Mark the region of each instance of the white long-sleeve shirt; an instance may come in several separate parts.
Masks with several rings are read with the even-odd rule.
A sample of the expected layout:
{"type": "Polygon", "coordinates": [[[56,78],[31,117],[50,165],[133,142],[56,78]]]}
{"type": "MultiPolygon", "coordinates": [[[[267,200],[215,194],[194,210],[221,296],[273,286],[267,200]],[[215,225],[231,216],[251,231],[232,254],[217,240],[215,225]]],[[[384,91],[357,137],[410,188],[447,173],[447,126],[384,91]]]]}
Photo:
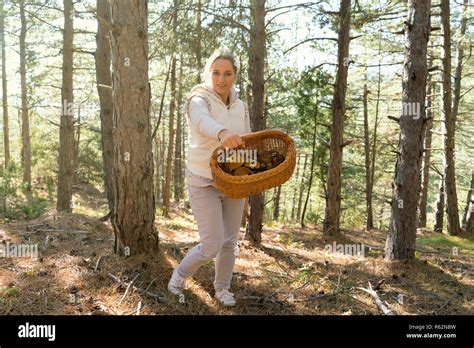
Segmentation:
{"type": "Polygon", "coordinates": [[[212,184],[212,176],[209,163],[213,152],[221,144],[218,138],[218,133],[224,129],[243,135],[251,132],[249,111],[247,105],[239,99],[234,88],[231,89],[229,98],[230,102],[228,106],[224,104],[221,98],[211,87],[201,84],[193,88],[188,97],[189,102],[187,115],[189,142],[188,155],[186,175],[189,185],[198,186],[207,186],[212,184]]]}

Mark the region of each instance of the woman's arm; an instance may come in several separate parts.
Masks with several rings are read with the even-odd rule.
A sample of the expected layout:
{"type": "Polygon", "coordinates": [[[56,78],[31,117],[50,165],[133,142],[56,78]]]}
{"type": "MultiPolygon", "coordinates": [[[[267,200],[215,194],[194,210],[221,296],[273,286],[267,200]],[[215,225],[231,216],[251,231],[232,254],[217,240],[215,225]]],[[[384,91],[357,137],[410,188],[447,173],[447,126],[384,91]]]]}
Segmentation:
{"type": "Polygon", "coordinates": [[[202,98],[198,96],[194,96],[190,101],[188,110],[189,126],[194,130],[202,135],[220,142],[220,140],[218,137],[219,132],[220,132],[226,128],[211,117],[206,101],[202,98]]]}

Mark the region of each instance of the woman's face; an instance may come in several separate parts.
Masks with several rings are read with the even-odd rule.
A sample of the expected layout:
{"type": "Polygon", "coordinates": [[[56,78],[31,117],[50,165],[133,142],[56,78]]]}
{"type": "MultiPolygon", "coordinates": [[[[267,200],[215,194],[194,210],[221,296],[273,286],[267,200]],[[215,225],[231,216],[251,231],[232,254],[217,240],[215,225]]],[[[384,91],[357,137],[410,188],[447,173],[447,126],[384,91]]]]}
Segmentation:
{"type": "Polygon", "coordinates": [[[220,95],[224,97],[227,97],[233,85],[235,78],[235,72],[232,63],[227,59],[221,58],[216,59],[211,66],[212,85],[214,90],[220,95]]]}

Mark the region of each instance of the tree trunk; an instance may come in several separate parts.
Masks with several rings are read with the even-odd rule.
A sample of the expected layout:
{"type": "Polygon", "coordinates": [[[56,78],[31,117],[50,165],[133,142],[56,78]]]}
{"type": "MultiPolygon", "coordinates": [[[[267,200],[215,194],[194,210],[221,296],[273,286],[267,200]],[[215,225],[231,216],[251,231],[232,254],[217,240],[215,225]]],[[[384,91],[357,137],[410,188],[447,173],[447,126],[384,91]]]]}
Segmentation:
{"type": "Polygon", "coordinates": [[[74,144],[73,169],[74,167],[73,174],[73,185],[78,183],[79,179],[79,157],[80,151],[81,129],[81,105],[79,104],[77,111],[77,119],[75,120],[76,126],[76,131],[74,144]]]}
{"type": "Polygon", "coordinates": [[[4,165],[6,169],[10,159],[9,130],[8,105],[7,80],[6,68],[5,39],[5,22],[4,1],[1,1],[0,6],[0,43],[2,46],[2,91],[3,113],[3,133],[4,155],[4,165]]]}
{"type": "Polygon", "coordinates": [[[370,186],[371,184],[370,190],[373,194],[373,190],[375,179],[375,173],[376,167],[375,167],[377,155],[378,128],[380,123],[379,114],[380,109],[381,83],[382,78],[381,73],[381,54],[382,50],[381,45],[381,33],[379,36],[378,54],[379,56],[378,69],[377,92],[375,108],[375,115],[373,131],[372,146],[371,173],[370,186]]]}
{"type": "Polygon", "coordinates": [[[374,228],[373,221],[372,196],[371,171],[370,136],[369,130],[368,107],[368,93],[367,84],[365,81],[364,86],[363,99],[363,103],[364,111],[363,109],[364,119],[364,139],[365,167],[366,187],[365,191],[366,199],[366,229],[370,230],[374,228]]]}
{"type": "Polygon", "coordinates": [[[29,117],[28,102],[26,78],[26,37],[27,25],[25,15],[25,4],[24,0],[20,0],[19,4],[20,6],[21,27],[20,36],[20,67],[21,89],[21,115],[22,125],[21,129],[22,143],[22,148],[21,152],[22,156],[23,178],[23,183],[27,185],[27,192],[31,193],[31,153],[30,134],[29,117]]]}
{"type": "MultiPolygon", "coordinates": [[[[463,65],[464,55],[464,44],[467,21],[468,5],[468,0],[464,0],[463,5],[463,13],[461,18],[459,38],[457,45],[457,61],[454,81],[453,102],[453,116],[454,122],[456,122],[461,96],[461,85],[463,65]]],[[[468,192],[467,204],[463,216],[462,223],[463,229],[473,234],[473,228],[472,215],[474,214],[472,201],[474,201],[473,184],[474,186],[474,171],[471,180],[471,188],[468,192]]]]}
{"type": "Polygon", "coordinates": [[[160,178],[161,193],[160,200],[162,208],[163,208],[164,193],[165,187],[166,165],[166,149],[167,151],[166,144],[166,133],[165,131],[166,129],[163,125],[162,130],[162,132],[160,142],[160,157],[161,161],[160,166],[160,172],[161,174],[159,180],[160,178]]]}
{"type": "MultiPolygon", "coordinates": [[[[174,117],[176,106],[176,54],[173,52],[171,63],[171,71],[170,82],[171,96],[169,112],[168,146],[166,163],[165,182],[163,192],[163,216],[169,219],[170,208],[172,177],[173,163],[174,135],[175,137],[174,121],[174,117]]],[[[177,47],[176,43],[177,37],[177,1],[175,0],[174,3],[173,28],[174,40],[173,49],[177,47]]]]}
{"type": "Polygon", "coordinates": [[[468,4],[468,0],[464,0],[463,7],[463,12],[460,25],[459,32],[459,40],[457,44],[457,56],[456,69],[454,79],[453,104],[452,113],[454,122],[456,122],[460,101],[461,95],[461,85],[463,65],[464,55],[464,44],[467,21],[468,4]]]}
{"type": "Polygon", "coordinates": [[[183,59],[182,54],[179,59],[180,64],[178,82],[177,105],[176,138],[175,144],[174,172],[173,170],[174,178],[174,197],[176,202],[180,202],[180,201],[183,196],[183,192],[184,182],[182,172],[182,133],[183,133],[181,108],[182,104],[183,94],[183,59]]]}
{"type": "Polygon", "coordinates": [[[97,0],[97,16],[103,19],[98,21],[98,28],[96,38],[96,42],[97,48],[95,54],[96,77],[100,106],[101,139],[104,176],[104,184],[110,213],[114,209],[113,166],[114,147],[113,142],[113,111],[111,66],[110,47],[109,32],[106,23],[111,23],[110,4],[109,0],[97,0]]]}
{"type": "Polygon", "coordinates": [[[73,101],[73,6],[72,0],[64,0],[64,19],[63,42],[63,64],[62,69],[63,73],[62,80],[62,111],[60,123],[60,138],[59,161],[58,187],[57,202],[57,211],[72,212],[72,189],[74,169],[73,165],[74,159],[74,150],[73,101]]]}
{"type": "Polygon", "coordinates": [[[449,0],[441,0],[441,21],[443,33],[443,56],[442,87],[443,104],[442,119],[441,121],[444,126],[445,130],[443,138],[444,156],[444,172],[446,199],[446,207],[448,227],[448,234],[453,235],[458,235],[460,231],[458,204],[456,188],[456,182],[454,156],[455,152],[455,117],[452,111],[451,84],[451,52],[450,15],[450,9],[449,0]]]}
{"type": "Polygon", "coordinates": [[[201,75],[203,67],[202,66],[202,57],[201,46],[202,42],[201,15],[201,0],[197,0],[196,11],[196,34],[195,32],[196,38],[195,42],[196,46],[196,59],[198,74],[197,72],[196,82],[197,84],[201,83],[201,75]]]}
{"type": "Polygon", "coordinates": [[[438,192],[437,199],[435,207],[435,221],[434,226],[433,228],[435,232],[441,233],[443,229],[444,212],[445,206],[445,194],[444,179],[443,175],[440,175],[439,187],[438,192]]]}
{"type": "Polygon", "coordinates": [[[470,189],[468,192],[467,203],[465,209],[463,220],[463,227],[466,232],[472,235],[474,234],[474,170],[471,175],[470,189]]]}
{"type": "MultiPolygon", "coordinates": [[[[262,130],[266,128],[266,121],[264,117],[264,72],[265,46],[265,0],[252,0],[251,4],[252,22],[250,38],[249,71],[249,77],[252,85],[251,126],[253,132],[262,130]]],[[[246,231],[245,239],[249,240],[256,246],[260,245],[263,219],[264,199],[263,194],[259,193],[250,197],[249,201],[250,211],[250,215],[246,231]]]]}
{"type": "Polygon", "coordinates": [[[147,1],[132,1],[111,0],[111,9],[113,28],[111,35],[111,53],[113,72],[113,100],[115,135],[114,169],[115,207],[111,222],[119,240],[119,251],[132,255],[148,251],[152,252],[158,250],[158,234],[154,226],[155,216],[153,189],[153,164],[151,135],[149,111],[150,105],[150,87],[148,75],[147,1]]]}
{"type": "Polygon", "coordinates": [[[301,177],[301,182],[299,194],[297,211],[296,218],[299,222],[300,221],[302,206],[302,201],[304,190],[305,175],[307,166],[308,159],[308,155],[306,152],[304,158],[304,163],[302,172],[301,177]]]}
{"type": "Polygon", "coordinates": [[[318,118],[318,108],[319,106],[318,95],[316,95],[316,103],[314,113],[314,124],[312,144],[312,154],[310,164],[310,170],[308,186],[306,197],[301,216],[301,228],[305,228],[306,226],[304,222],[305,217],[312,187],[314,175],[314,169],[316,158],[316,147],[317,129],[316,125],[318,118]]]}
{"type": "Polygon", "coordinates": [[[161,173],[160,168],[161,170],[161,166],[160,164],[162,160],[161,153],[160,140],[159,142],[160,136],[158,133],[153,139],[154,146],[155,152],[154,150],[155,159],[154,164],[155,172],[154,176],[155,176],[154,180],[155,190],[154,194],[155,204],[159,204],[161,197],[161,173]]]}
{"type": "Polygon", "coordinates": [[[274,189],[274,200],[273,219],[274,221],[278,221],[280,212],[280,205],[281,189],[281,185],[274,189]]]}
{"type": "MultiPolygon", "coordinates": [[[[291,220],[294,221],[295,217],[296,207],[298,192],[298,187],[296,184],[295,187],[293,191],[292,205],[291,214],[291,220]]],[[[296,172],[295,177],[294,179],[296,183],[298,183],[299,175],[299,171],[301,156],[300,154],[297,155],[296,172]]]]}
{"type": "Polygon", "coordinates": [[[327,191],[325,215],[323,230],[324,234],[339,234],[341,198],[341,182],[342,164],[343,138],[343,133],[345,110],[345,100],[347,85],[348,65],[350,34],[351,0],[340,0],[338,38],[338,62],[332,107],[332,117],[330,147],[330,154],[327,183],[327,191]]]}
{"type": "Polygon", "coordinates": [[[385,249],[385,258],[390,259],[411,259],[415,257],[415,249],[417,222],[417,208],[421,186],[420,169],[423,150],[423,137],[425,118],[425,105],[427,72],[427,46],[430,30],[430,14],[431,0],[408,0],[408,16],[405,22],[405,58],[402,85],[402,111],[399,121],[400,133],[393,185],[393,194],[391,206],[391,219],[385,249]]]}
{"type": "MultiPolygon", "coordinates": [[[[433,114],[433,105],[432,101],[434,93],[430,75],[428,73],[427,80],[427,87],[426,120],[426,127],[423,136],[423,150],[424,148],[422,166],[422,185],[419,203],[418,227],[426,227],[427,221],[427,201],[428,193],[431,157],[433,114]]],[[[430,57],[428,64],[430,68],[432,64],[432,59],[430,57]]]]}

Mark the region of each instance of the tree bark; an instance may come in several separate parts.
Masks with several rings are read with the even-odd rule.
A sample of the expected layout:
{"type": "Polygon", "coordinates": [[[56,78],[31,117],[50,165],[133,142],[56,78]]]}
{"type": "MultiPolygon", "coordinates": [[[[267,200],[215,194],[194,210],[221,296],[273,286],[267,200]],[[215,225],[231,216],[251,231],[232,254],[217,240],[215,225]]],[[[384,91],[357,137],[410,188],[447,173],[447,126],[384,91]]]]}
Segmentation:
{"type": "Polygon", "coordinates": [[[196,9],[196,42],[195,40],[196,53],[195,51],[197,67],[198,72],[196,78],[196,82],[197,84],[201,83],[201,75],[203,67],[202,66],[202,51],[201,47],[202,41],[202,34],[201,9],[202,5],[201,0],[197,0],[196,9]]]}
{"type": "Polygon", "coordinates": [[[72,0],[64,0],[64,19],[63,42],[63,64],[62,69],[63,73],[62,80],[62,110],[60,124],[60,138],[59,161],[58,187],[57,202],[57,211],[72,212],[72,189],[74,169],[73,163],[74,161],[74,150],[73,101],[73,22],[74,10],[72,0]]]}
{"type": "MultiPolygon", "coordinates": [[[[174,51],[171,60],[171,72],[170,81],[171,97],[169,109],[168,145],[167,154],[166,165],[165,180],[163,192],[163,216],[169,219],[170,215],[171,188],[172,182],[172,177],[175,134],[174,123],[174,119],[176,108],[176,54],[174,51]]],[[[174,0],[173,30],[174,41],[173,44],[173,51],[177,46],[177,9],[178,5],[177,0],[174,0]]]]}
{"type": "Polygon", "coordinates": [[[160,172],[161,174],[159,180],[160,178],[161,194],[160,199],[161,205],[163,208],[164,193],[165,187],[166,165],[166,152],[167,148],[166,139],[166,129],[163,125],[162,130],[160,142],[160,157],[161,161],[160,166],[160,172]]]}
{"type": "Polygon", "coordinates": [[[174,172],[173,170],[174,178],[174,198],[176,202],[180,202],[180,201],[183,196],[183,191],[184,185],[182,165],[182,135],[183,131],[181,110],[183,95],[183,58],[181,54],[179,62],[180,64],[179,70],[177,100],[177,107],[176,111],[177,115],[176,126],[176,134],[174,164],[174,172]]]}
{"type": "Polygon", "coordinates": [[[302,228],[305,228],[306,226],[304,222],[305,217],[312,187],[313,183],[314,175],[314,168],[316,160],[316,145],[317,129],[316,124],[319,114],[319,104],[318,95],[316,95],[316,101],[314,113],[314,124],[312,144],[312,153],[310,163],[310,170],[308,186],[305,200],[301,216],[301,220],[300,223],[302,228]]]}
{"type": "Polygon", "coordinates": [[[440,174],[440,178],[439,185],[437,199],[435,206],[435,219],[434,226],[433,228],[435,232],[441,233],[443,229],[444,212],[445,206],[445,195],[444,176],[440,174]]]}
{"type": "Polygon", "coordinates": [[[161,200],[161,170],[160,172],[161,167],[160,164],[162,159],[161,154],[160,138],[160,134],[158,133],[153,139],[154,149],[155,149],[154,153],[155,157],[154,166],[155,170],[154,177],[155,175],[154,182],[155,191],[154,193],[155,205],[159,204],[161,200]]]}
{"type": "Polygon", "coordinates": [[[97,48],[95,54],[96,78],[100,107],[101,140],[104,176],[104,185],[108,201],[109,211],[112,212],[114,207],[113,166],[114,151],[113,138],[113,111],[112,88],[111,63],[109,33],[106,22],[111,24],[110,4],[109,0],[97,0],[97,16],[103,19],[98,21],[98,28],[96,38],[96,42],[97,48]]]}
{"type": "Polygon", "coordinates": [[[366,202],[366,229],[370,230],[374,228],[373,221],[372,194],[371,174],[372,172],[371,166],[370,139],[369,127],[368,110],[368,93],[367,82],[364,83],[363,97],[363,101],[364,129],[364,144],[365,164],[366,190],[365,188],[366,202]]]}
{"type": "Polygon", "coordinates": [[[345,111],[345,99],[347,87],[348,64],[350,35],[351,0],[340,0],[338,38],[338,62],[334,92],[332,107],[332,117],[330,147],[330,155],[327,182],[327,190],[325,216],[323,227],[324,234],[338,234],[340,226],[341,192],[342,159],[343,145],[343,134],[345,111]]]}
{"type": "MultiPolygon", "coordinates": [[[[422,176],[421,192],[420,196],[418,213],[418,227],[426,227],[427,221],[427,201],[428,193],[431,158],[432,135],[433,115],[433,105],[432,101],[433,97],[433,88],[430,75],[428,73],[427,80],[427,85],[426,120],[426,127],[423,136],[423,147],[422,176]]],[[[432,64],[432,60],[430,57],[428,64],[430,68],[432,64]]]]}
{"type": "MultiPolygon", "coordinates": [[[[298,192],[299,192],[298,187],[298,185],[295,185],[295,187],[293,191],[292,205],[291,214],[291,220],[294,221],[295,217],[296,208],[298,192]]],[[[301,156],[300,154],[297,155],[296,172],[295,177],[294,179],[296,183],[298,183],[299,175],[299,171],[301,156]]]]}
{"type": "MultiPolygon", "coordinates": [[[[461,96],[461,85],[464,55],[464,44],[467,22],[468,4],[468,0],[464,0],[463,5],[463,11],[459,31],[459,40],[457,44],[457,61],[454,81],[453,102],[453,116],[454,122],[456,122],[461,96]]],[[[474,200],[473,186],[474,182],[474,171],[471,180],[471,188],[468,192],[467,204],[464,211],[462,222],[463,230],[473,233],[474,226],[472,220],[473,211],[474,207],[472,203],[474,200]]]]}
{"type": "Polygon", "coordinates": [[[472,235],[474,234],[474,171],[473,169],[471,176],[470,188],[468,192],[467,199],[467,203],[465,209],[463,220],[463,227],[466,232],[472,235]]]}
{"type": "Polygon", "coordinates": [[[308,161],[308,155],[306,152],[304,158],[304,163],[302,172],[301,177],[301,182],[299,194],[297,211],[296,218],[299,222],[300,221],[302,206],[302,202],[304,190],[305,175],[308,161]]]}
{"type": "Polygon", "coordinates": [[[111,0],[111,11],[113,26],[111,33],[111,53],[113,72],[113,102],[115,133],[114,146],[114,166],[115,208],[111,220],[119,241],[118,250],[131,255],[142,253],[148,251],[152,252],[158,250],[158,234],[155,228],[155,212],[153,192],[153,166],[151,132],[149,111],[150,105],[150,86],[148,76],[148,70],[147,1],[133,1],[111,0]]]}
{"type": "Polygon", "coordinates": [[[402,85],[402,110],[400,120],[400,133],[395,170],[395,175],[393,183],[393,194],[391,206],[391,219],[385,249],[385,258],[390,259],[411,259],[415,257],[415,251],[417,220],[417,208],[421,185],[420,169],[423,150],[423,134],[425,126],[425,105],[427,72],[427,46],[430,30],[430,14],[431,0],[408,0],[408,14],[405,24],[405,58],[402,85]]]}
{"type": "Polygon", "coordinates": [[[460,101],[461,95],[461,84],[463,67],[464,53],[464,44],[467,21],[468,4],[468,0],[464,0],[463,5],[463,12],[460,25],[459,32],[459,40],[457,43],[457,58],[455,74],[454,79],[453,102],[453,106],[452,111],[454,122],[456,122],[460,101]]]}
{"type": "Polygon", "coordinates": [[[456,188],[456,182],[454,156],[455,152],[455,117],[452,111],[451,80],[451,46],[450,19],[450,9],[449,0],[441,0],[441,20],[443,35],[443,60],[442,83],[443,108],[441,121],[445,129],[443,139],[444,155],[443,168],[444,172],[446,199],[446,207],[448,227],[448,234],[453,235],[458,235],[460,231],[458,203],[456,188]]]}
{"type": "Polygon", "coordinates": [[[274,189],[274,200],[273,219],[274,221],[278,221],[280,213],[280,205],[281,189],[281,185],[274,189]]]}
{"type": "MultiPolygon", "coordinates": [[[[266,121],[264,117],[264,75],[265,45],[265,0],[252,0],[251,5],[252,21],[250,38],[249,67],[249,77],[252,85],[251,126],[253,132],[262,130],[266,128],[266,121]]],[[[249,197],[250,215],[246,230],[245,239],[250,240],[252,244],[259,246],[261,242],[261,236],[263,219],[264,199],[263,194],[261,193],[249,197]]]]}
{"type": "Polygon", "coordinates": [[[8,110],[8,104],[7,81],[6,65],[5,42],[5,22],[4,1],[2,0],[0,4],[0,43],[2,46],[2,91],[3,113],[3,133],[4,155],[4,167],[7,168],[8,163],[10,160],[9,123],[8,110]]]}
{"type": "Polygon", "coordinates": [[[380,121],[380,107],[381,85],[382,76],[381,73],[381,54],[382,50],[381,43],[381,35],[379,35],[378,53],[379,57],[378,68],[377,92],[377,96],[375,106],[375,115],[373,131],[372,146],[371,153],[372,151],[371,166],[371,174],[370,185],[371,183],[370,191],[373,195],[373,190],[375,179],[375,175],[376,167],[375,167],[377,155],[378,128],[380,121]]]}
{"type": "Polygon", "coordinates": [[[21,90],[21,115],[22,125],[21,130],[22,144],[22,148],[21,152],[22,156],[23,178],[23,182],[27,187],[27,192],[31,193],[31,153],[30,132],[29,119],[28,100],[26,78],[26,39],[27,25],[25,15],[25,4],[24,0],[20,0],[19,4],[20,8],[21,25],[20,38],[20,68],[21,90]]]}

